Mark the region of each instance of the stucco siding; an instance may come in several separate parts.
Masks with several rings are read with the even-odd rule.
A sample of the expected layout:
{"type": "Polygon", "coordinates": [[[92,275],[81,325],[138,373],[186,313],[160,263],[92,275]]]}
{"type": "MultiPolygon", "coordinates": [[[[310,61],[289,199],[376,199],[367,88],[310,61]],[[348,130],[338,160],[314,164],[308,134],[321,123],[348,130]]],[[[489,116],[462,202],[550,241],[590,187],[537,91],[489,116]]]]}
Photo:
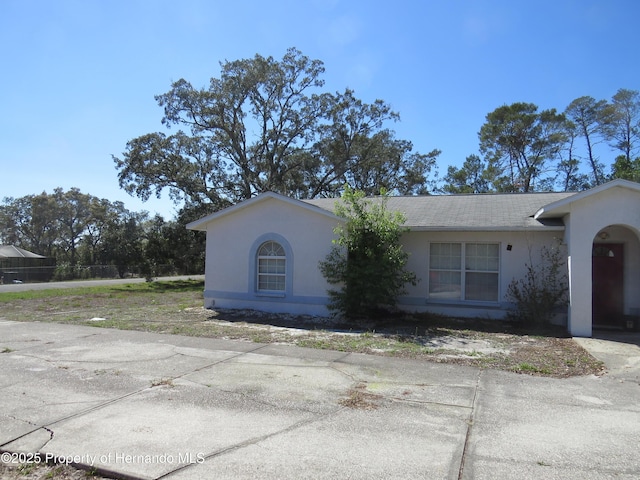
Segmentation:
{"type": "Polygon", "coordinates": [[[609,235],[608,242],[625,244],[624,299],[624,309],[627,314],[632,313],[633,309],[640,308],[640,300],[637,293],[639,287],[640,255],[638,240],[640,221],[640,208],[637,208],[638,192],[622,187],[615,187],[573,202],[570,206],[568,225],[570,230],[569,253],[571,263],[570,286],[571,308],[570,312],[569,329],[575,336],[592,336],[592,246],[594,241],[601,241],[596,234],[606,228],[609,235]]]}
{"type": "MultiPolygon", "coordinates": [[[[209,224],[207,234],[205,304],[226,308],[254,308],[269,311],[283,311],[299,313],[327,314],[327,290],[329,286],[318,268],[318,262],[324,259],[331,249],[337,220],[305,210],[277,199],[268,199],[251,207],[218,219],[209,224]],[[281,297],[258,294],[255,285],[255,265],[250,261],[258,243],[272,234],[290,246],[291,277],[291,289],[281,297]]],[[[526,270],[525,264],[537,255],[543,245],[552,246],[562,239],[562,232],[519,231],[485,232],[422,232],[405,233],[401,241],[409,255],[407,268],[415,272],[419,280],[417,286],[407,285],[406,294],[399,299],[399,307],[409,311],[424,311],[461,316],[482,316],[496,318],[504,317],[509,306],[505,296],[510,281],[523,276],[526,270]],[[443,301],[429,298],[429,249],[432,242],[447,243],[491,243],[499,245],[499,296],[496,302],[443,301]]]]}
{"type": "Polygon", "coordinates": [[[563,232],[540,232],[515,231],[511,232],[408,232],[403,238],[403,245],[409,254],[408,269],[416,273],[420,281],[416,286],[407,285],[407,294],[400,299],[399,306],[408,310],[423,311],[460,316],[484,316],[494,318],[503,318],[511,305],[506,297],[509,284],[515,279],[524,277],[526,270],[526,264],[539,261],[539,254],[543,246],[562,248],[563,232]],[[430,244],[435,242],[442,243],[482,243],[499,244],[499,285],[498,300],[494,302],[471,302],[463,300],[445,301],[429,298],[429,252],[430,244]]]}
{"type": "MultiPolygon", "coordinates": [[[[623,298],[623,307],[625,315],[638,314],[640,311],[640,295],[638,295],[640,288],[640,253],[640,243],[637,236],[633,231],[626,227],[620,226],[612,226],[605,229],[609,237],[605,242],[614,243],[619,243],[623,245],[624,259],[623,281],[624,285],[623,298]]],[[[596,239],[596,244],[604,240],[596,239]]]]}
{"type": "Polygon", "coordinates": [[[266,199],[250,208],[238,211],[234,215],[224,216],[210,223],[207,229],[207,240],[205,282],[205,296],[209,298],[209,307],[215,300],[215,305],[229,308],[248,307],[274,311],[295,311],[301,313],[326,313],[327,293],[328,285],[318,269],[318,262],[325,257],[332,247],[333,231],[337,221],[325,215],[313,213],[277,199],[266,199]],[[270,239],[286,244],[288,250],[287,263],[291,269],[287,274],[291,276],[290,287],[281,297],[257,293],[255,263],[252,259],[260,243],[270,239]]]}
{"type": "MultiPolygon", "coordinates": [[[[406,294],[399,299],[399,307],[412,311],[425,311],[462,316],[503,317],[510,305],[507,293],[510,282],[526,275],[527,264],[538,263],[542,246],[561,248],[566,259],[570,290],[567,327],[570,333],[577,336],[591,336],[593,325],[592,251],[594,242],[614,243],[623,246],[623,315],[640,315],[640,184],[623,180],[616,180],[579,193],[392,197],[388,205],[406,213],[411,231],[405,234],[402,241],[409,256],[407,268],[415,272],[420,282],[415,286],[408,285],[406,294]],[[450,258],[466,259],[462,251],[485,253],[470,253],[468,264],[491,265],[490,269],[457,267],[430,268],[430,246],[434,243],[462,243],[461,248],[441,244],[433,258],[443,266],[450,258]],[[495,249],[479,248],[468,243],[498,244],[498,284],[490,270],[495,264],[495,249]],[[431,274],[434,289],[428,288],[431,274]]],[[[205,297],[205,305],[232,308],[253,308],[280,312],[327,314],[327,284],[317,265],[332,248],[333,230],[340,220],[331,213],[335,200],[325,199],[303,202],[268,192],[191,223],[186,228],[207,231],[205,297]],[[257,266],[261,262],[256,253],[261,243],[268,240],[280,242],[286,252],[286,285],[267,291],[257,289],[257,266]]],[[[607,317],[616,319],[621,315],[616,311],[607,317]]]]}

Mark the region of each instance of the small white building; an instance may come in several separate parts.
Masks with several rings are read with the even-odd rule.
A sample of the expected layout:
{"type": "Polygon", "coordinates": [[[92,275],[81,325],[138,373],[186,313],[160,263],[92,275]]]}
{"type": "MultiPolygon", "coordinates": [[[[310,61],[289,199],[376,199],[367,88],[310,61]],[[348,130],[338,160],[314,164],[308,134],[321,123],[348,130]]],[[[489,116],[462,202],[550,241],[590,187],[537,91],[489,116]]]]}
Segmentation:
{"type": "MultiPolygon", "coordinates": [[[[503,317],[511,306],[506,299],[507,285],[525,275],[527,264],[538,262],[541,246],[560,247],[566,256],[570,291],[570,304],[565,316],[569,332],[576,336],[591,336],[593,326],[619,326],[626,315],[640,316],[640,184],[623,180],[616,180],[581,193],[535,193],[389,197],[386,208],[404,213],[409,231],[403,237],[404,249],[410,254],[407,269],[414,271],[420,280],[416,286],[408,285],[407,294],[399,299],[398,306],[409,311],[428,311],[457,316],[503,317]]],[[[333,230],[342,220],[333,213],[336,199],[297,200],[268,192],[188,224],[187,229],[207,231],[204,299],[206,308],[248,308],[267,311],[327,315],[328,285],[317,266],[332,249],[333,230]]]]}

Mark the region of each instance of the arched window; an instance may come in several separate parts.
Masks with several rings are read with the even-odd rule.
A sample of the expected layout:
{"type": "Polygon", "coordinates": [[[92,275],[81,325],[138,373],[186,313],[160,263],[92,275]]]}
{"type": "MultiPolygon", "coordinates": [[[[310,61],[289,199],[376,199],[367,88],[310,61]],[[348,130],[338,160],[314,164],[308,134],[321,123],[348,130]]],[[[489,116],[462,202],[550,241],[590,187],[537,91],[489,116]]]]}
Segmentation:
{"type": "Polygon", "coordinates": [[[286,254],[284,249],[279,243],[272,241],[267,241],[260,246],[257,253],[257,291],[269,291],[284,292],[286,288],[286,254]]]}

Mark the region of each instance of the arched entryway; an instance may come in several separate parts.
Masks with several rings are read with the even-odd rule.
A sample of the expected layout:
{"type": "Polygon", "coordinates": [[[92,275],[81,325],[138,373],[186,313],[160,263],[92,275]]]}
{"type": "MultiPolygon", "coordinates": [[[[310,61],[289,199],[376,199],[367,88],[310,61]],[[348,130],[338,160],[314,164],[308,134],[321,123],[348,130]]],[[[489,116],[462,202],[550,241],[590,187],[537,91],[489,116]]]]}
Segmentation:
{"type": "Polygon", "coordinates": [[[600,230],[594,238],[592,248],[592,328],[597,329],[622,329],[629,328],[631,322],[635,322],[635,317],[640,316],[640,308],[638,308],[638,293],[640,286],[640,277],[638,273],[638,266],[640,262],[640,242],[635,232],[626,226],[622,225],[610,225],[600,230]]]}
{"type": "MultiPolygon", "coordinates": [[[[568,263],[570,298],[568,317],[568,331],[575,336],[592,336],[594,321],[592,309],[594,297],[599,301],[597,297],[603,287],[597,283],[601,277],[608,279],[610,274],[600,272],[600,267],[596,265],[595,288],[593,268],[594,253],[597,258],[609,257],[610,251],[616,257],[615,247],[607,249],[607,245],[622,245],[622,286],[615,287],[622,295],[622,315],[625,322],[627,317],[640,316],[640,184],[625,180],[617,179],[545,206],[536,213],[534,218],[538,220],[562,219],[565,229],[564,240],[568,247],[568,263]]],[[[617,312],[611,318],[620,317],[617,312]]],[[[596,322],[602,321],[597,317],[596,322]]],[[[599,312],[596,317],[602,316],[599,312]]]]}

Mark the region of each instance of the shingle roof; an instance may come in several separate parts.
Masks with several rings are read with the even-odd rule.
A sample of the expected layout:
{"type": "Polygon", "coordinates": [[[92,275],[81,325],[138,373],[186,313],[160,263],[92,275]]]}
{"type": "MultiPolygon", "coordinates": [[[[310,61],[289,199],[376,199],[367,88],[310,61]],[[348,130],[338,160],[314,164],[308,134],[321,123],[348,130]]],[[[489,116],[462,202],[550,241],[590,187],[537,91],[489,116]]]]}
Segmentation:
{"type": "MultiPolygon", "coordinates": [[[[532,217],[542,207],[576,194],[570,191],[561,193],[538,193],[492,194],[422,196],[389,197],[387,205],[389,210],[402,212],[406,218],[405,225],[413,230],[474,230],[478,231],[535,229],[562,228],[563,224],[560,219],[551,219],[537,220],[532,217]]],[[[304,200],[305,202],[333,212],[337,198],[304,200]]]]}

